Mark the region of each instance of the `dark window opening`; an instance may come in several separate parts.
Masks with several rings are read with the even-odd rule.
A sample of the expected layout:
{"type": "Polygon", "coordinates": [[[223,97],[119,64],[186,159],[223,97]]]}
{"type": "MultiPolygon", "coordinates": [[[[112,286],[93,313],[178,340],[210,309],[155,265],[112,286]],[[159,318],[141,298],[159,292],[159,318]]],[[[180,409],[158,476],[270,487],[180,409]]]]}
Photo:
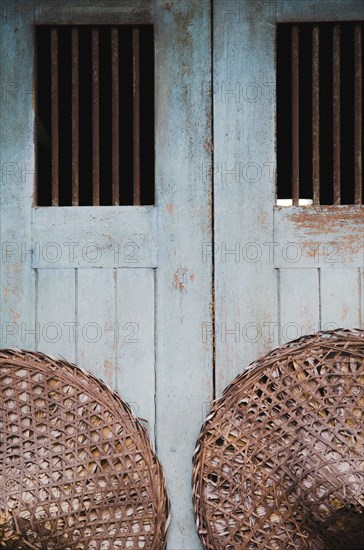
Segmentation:
{"type": "Polygon", "coordinates": [[[42,25],[36,27],[36,162],[37,169],[36,204],[42,206],[154,205],[155,168],[154,147],[154,44],[153,27],[149,25],[137,26],[56,26],[42,25]]]}
{"type": "Polygon", "coordinates": [[[362,111],[363,99],[362,68],[363,46],[363,22],[345,22],[341,23],[307,23],[299,24],[283,23],[277,25],[277,194],[278,204],[282,203],[281,199],[287,199],[295,205],[304,203],[303,199],[309,199],[308,203],[325,205],[346,204],[363,204],[364,188],[362,165],[363,149],[363,120],[362,111]]]}

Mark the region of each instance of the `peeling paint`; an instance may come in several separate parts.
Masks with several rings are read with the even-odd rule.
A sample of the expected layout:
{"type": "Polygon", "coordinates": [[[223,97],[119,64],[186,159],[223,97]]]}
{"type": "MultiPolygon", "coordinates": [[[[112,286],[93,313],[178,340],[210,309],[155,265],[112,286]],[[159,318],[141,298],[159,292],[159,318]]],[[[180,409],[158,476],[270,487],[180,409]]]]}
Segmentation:
{"type": "Polygon", "coordinates": [[[346,305],[344,305],[343,308],[342,320],[344,321],[349,315],[350,311],[350,308],[346,305]]]}
{"type": "Polygon", "coordinates": [[[274,207],[274,232],[275,240],[283,251],[288,242],[293,244],[298,252],[298,260],[290,263],[283,254],[275,256],[275,267],[338,267],[353,266],[362,267],[363,263],[364,221],[364,208],[360,206],[322,206],[318,207],[274,207]]]}
{"type": "Polygon", "coordinates": [[[356,229],[361,226],[364,227],[364,207],[350,207],[320,206],[318,210],[315,208],[304,208],[297,212],[292,212],[287,215],[287,219],[292,222],[303,228],[307,234],[314,233],[328,233],[336,231],[340,228],[351,228],[356,229]]]}
{"type": "MultiPolygon", "coordinates": [[[[179,267],[173,276],[172,283],[173,288],[174,288],[183,294],[187,294],[188,286],[188,277],[187,275],[188,269],[185,265],[184,267],[179,267]]],[[[193,281],[194,279],[194,273],[190,274],[190,280],[193,281]],[[191,279],[191,275],[193,276],[191,279]]]]}
{"type": "Polygon", "coordinates": [[[203,146],[206,152],[211,152],[213,150],[213,146],[212,141],[211,139],[206,139],[204,142],[203,146]]]}
{"type": "Polygon", "coordinates": [[[111,384],[113,380],[113,366],[110,360],[105,360],[103,369],[107,383],[111,385],[111,384]]]}

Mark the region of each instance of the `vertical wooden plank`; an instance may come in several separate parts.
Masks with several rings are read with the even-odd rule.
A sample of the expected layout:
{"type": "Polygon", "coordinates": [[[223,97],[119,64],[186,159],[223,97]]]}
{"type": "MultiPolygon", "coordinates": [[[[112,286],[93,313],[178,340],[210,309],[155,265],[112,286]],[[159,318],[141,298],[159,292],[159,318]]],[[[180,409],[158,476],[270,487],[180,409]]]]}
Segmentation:
{"type": "Polygon", "coordinates": [[[320,298],[321,308],[321,318],[322,328],[326,329],[338,327],[349,328],[355,328],[360,327],[361,321],[361,313],[360,294],[361,290],[360,279],[360,270],[352,268],[332,269],[328,268],[321,270],[321,294],[320,298]]]}
{"type": "Polygon", "coordinates": [[[156,53],[155,67],[156,103],[156,202],[158,206],[159,266],[156,272],[156,431],[157,451],[165,472],[173,512],[168,539],[168,549],[201,549],[196,531],[191,502],[192,457],[204,414],[212,398],[213,378],[212,347],[211,340],[202,338],[203,323],[212,326],[211,308],[211,255],[204,260],[202,253],[204,245],[211,249],[211,99],[209,92],[211,79],[210,53],[211,49],[210,6],[209,2],[161,2],[156,17],[155,33],[156,53]]]}
{"type": "Polygon", "coordinates": [[[77,339],[78,365],[92,372],[115,389],[116,349],[117,335],[115,321],[115,279],[113,269],[107,269],[87,268],[78,270],[77,308],[78,316],[77,320],[78,326],[77,339]]]}
{"type": "Polygon", "coordinates": [[[277,287],[276,273],[273,268],[273,207],[275,200],[275,178],[276,166],[275,143],[275,93],[273,84],[275,80],[275,21],[271,19],[271,6],[267,3],[260,3],[259,17],[250,20],[242,4],[236,2],[233,10],[228,1],[218,0],[214,3],[214,192],[215,214],[214,219],[215,251],[216,351],[216,394],[220,395],[228,383],[252,361],[275,346],[278,342],[277,287]]]}
{"type": "Polygon", "coordinates": [[[0,188],[0,228],[1,250],[0,275],[1,295],[1,346],[6,347],[16,347],[34,349],[35,343],[34,309],[35,301],[35,276],[32,268],[31,225],[31,211],[34,186],[34,118],[33,59],[34,53],[33,26],[23,10],[14,10],[12,5],[3,3],[1,7],[2,27],[0,35],[0,73],[2,77],[2,94],[0,104],[1,127],[0,132],[0,188]],[[21,28],[21,32],[13,31],[21,28]]]}
{"type": "Polygon", "coordinates": [[[154,439],[155,407],[155,348],[154,283],[154,269],[149,269],[139,268],[135,269],[116,269],[116,299],[117,349],[116,388],[124,399],[130,404],[136,415],[148,420],[148,429],[150,436],[154,439]]]}
{"type": "Polygon", "coordinates": [[[280,304],[280,344],[282,344],[306,334],[310,334],[320,330],[319,286],[319,269],[296,269],[288,268],[280,270],[279,300],[280,304]]]}
{"type": "Polygon", "coordinates": [[[36,317],[39,340],[36,348],[40,351],[55,356],[60,355],[69,361],[75,362],[75,336],[76,332],[75,317],[75,270],[71,269],[55,269],[39,269],[37,272],[37,308],[36,317]]]}

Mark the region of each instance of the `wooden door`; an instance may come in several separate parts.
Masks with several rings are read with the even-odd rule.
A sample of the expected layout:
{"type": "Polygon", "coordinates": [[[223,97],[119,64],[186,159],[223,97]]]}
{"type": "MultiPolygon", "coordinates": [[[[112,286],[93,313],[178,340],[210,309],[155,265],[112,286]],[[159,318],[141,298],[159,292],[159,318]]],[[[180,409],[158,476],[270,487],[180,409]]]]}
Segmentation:
{"type": "Polygon", "coordinates": [[[193,519],[191,499],[191,459],[206,405],[212,399],[212,344],[201,339],[201,325],[211,322],[211,260],[203,261],[201,253],[202,243],[211,243],[211,179],[203,176],[211,170],[211,99],[208,92],[211,80],[210,6],[207,2],[122,1],[90,2],[25,1],[2,3],[1,63],[2,85],[1,111],[2,121],[1,152],[1,231],[2,247],[1,280],[2,297],[1,308],[2,346],[38,350],[73,361],[94,373],[120,392],[122,398],[129,402],[137,415],[148,422],[148,429],[164,468],[173,509],[168,548],[177,549],[199,547],[193,519]],[[150,206],[37,207],[33,200],[35,184],[34,31],[36,24],[75,25],[139,25],[154,24],[155,56],[155,169],[156,205],[150,206]]]}
{"type": "MultiPolygon", "coordinates": [[[[276,204],[277,159],[276,116],[276,41],[277,25],[281,23],[309,23],[359,21],[363,19],[363,3],[354,1],[332,2],[260,2],[215,0],[213,10],[214,44],[213,75],[214,103],[214,235],[216,351],[216,391],[219,396],[225,386],[252,361],[281,343],[320,329],[363,326],[363,281],[364,225],[362,204],[322,206],[280,206],[276,204]]],[[[306,120],[301,118],[301,124],[310,124],[310,114],[306,120]]],[[[352,185],[353,181],[342,181],[342,185],[352,185]]],[[[330,185],[321,178],[321,186],[330,185]]],[[[312,153],[308,150],[309,161],[312,162],[312,153]]],[[[344,86],[354,86],[347,80],[344,86]]]]}
{"type": "Polygon", "coordinates": [[[363,19],[362,2],[295,2],[228,0],[123,1],[83,2],[72,0],[57,3],[38,0],[2,3],[1,74],[6,75],[1,90],[1,291],[1,322],[2,346],[35,349],[64,357],[95,373],[119,391],[140,417],[145,418],[165,471],[172,504],[172,518],[168,546],[172,550],[197,550],[200,546],[194,525],[191,500],[191,459],[199,430],[212,399],[249,363],[285,340],[323,328],[363,325],[363,206],[276,206],[276,87],[275,42],[277,22],[291,22],[363,19]],[[155,92],[156,204],[152,206],[38,207],[33,202],[35,183],[34,120],[34,24],[153,24],[155,41],[155,92]]]}

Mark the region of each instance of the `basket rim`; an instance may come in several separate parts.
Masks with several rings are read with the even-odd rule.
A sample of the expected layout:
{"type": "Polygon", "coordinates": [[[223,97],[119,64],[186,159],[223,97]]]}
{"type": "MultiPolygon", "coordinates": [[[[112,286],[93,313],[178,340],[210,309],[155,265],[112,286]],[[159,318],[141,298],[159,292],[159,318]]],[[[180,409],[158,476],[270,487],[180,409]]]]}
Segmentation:
{"type": "Polygon", "coordinates": [[[255,384],[266,370],[272,367],[299,357],[307,357],[307,349],[314,351],[321,349],[345,351],[345,342],[349,350],[350,354],[356,357],[364,363],[364,330],[339,328],[332,330],[320,331],[316,333],[302,336],[272,350],[249,364],[249,366],[235,377],[231,383],[227,385],[220,396],[212,402],[211,408],[202,425],[197,439],[193,456],[192,489],[192,496],[195,520],[197,530],[204,547],[209,549],[214,548],[211,541],[216,541],[216,533],[213,533],[211,523],[207,521],[203,495],[204,477],[202,473],[209,445],[204,446],[205,439],[212,435],[219,437],[215,427],[221,420],[225,410],[233,409],[248,389],[255,384]]]}
{"type": "Polygon", "coordinates": [[[166,549],[166,537],[171,517],[171,511],[170,500],[168,495],[166,478],[161,464],[159,460],[153,443],[150,438],[143,420],[138,417],[128,403],[122,399],[121,395],[104,381],[89,371],[65,359],[61,355],[57,357],[38,351],[10,347],[0,349],[0,369],[6,366],[19,368],[34,367],[41,373],[51,378],[52,369],[61,383],[67,381],[67,374],[72,375],[71,384],[77,389],[88,394],[90,400],[99,403],[103,408],[121,421],[127,417],[129,422],[131,422],[130,431],[136,437],[143,452],[144,463],[149,473],[149,477],[154,487],[155,499],[155,515],[159,520],[156,524],[152,545],[148,547],[157,550],[166,549]],[[92,386],[88,385],[91,380],[92,386]]]}

